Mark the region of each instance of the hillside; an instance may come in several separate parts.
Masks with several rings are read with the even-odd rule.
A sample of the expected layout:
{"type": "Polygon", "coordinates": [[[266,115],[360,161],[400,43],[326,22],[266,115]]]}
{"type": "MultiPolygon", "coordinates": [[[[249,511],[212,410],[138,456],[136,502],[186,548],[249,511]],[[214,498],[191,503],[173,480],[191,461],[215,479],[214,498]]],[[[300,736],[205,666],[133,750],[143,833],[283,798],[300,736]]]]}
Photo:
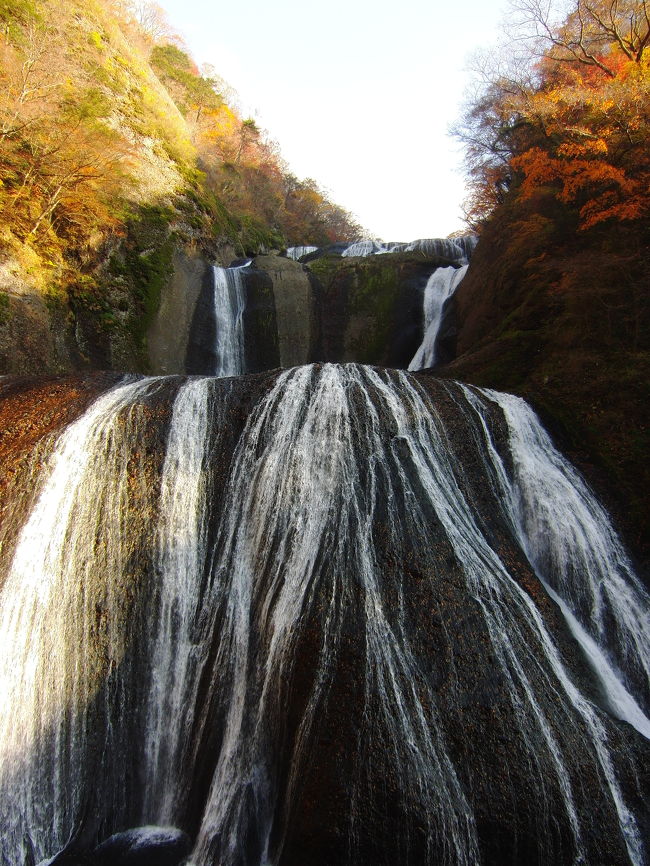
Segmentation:
{"type": "Polygon", "coordinates": [[[4,372],[55,371],[107,363],[117,369],[147,370],[145,334],[172,271],[175,254],[184,263],[199,255],[218,262],[292,244],[323,244],[358,235],[359,229],[348,213],[332,203],[312,180],[300,181],[288,171],[275,144],[233,106],[230,88],[211,70],[200,71],[153,6],[95,0],[89,3],[52,0],[4,0],[0,5],[0,224],[0,370],[4,372]],[[154,15],[154,22],[135,13],[145,8],[154,15]]]}

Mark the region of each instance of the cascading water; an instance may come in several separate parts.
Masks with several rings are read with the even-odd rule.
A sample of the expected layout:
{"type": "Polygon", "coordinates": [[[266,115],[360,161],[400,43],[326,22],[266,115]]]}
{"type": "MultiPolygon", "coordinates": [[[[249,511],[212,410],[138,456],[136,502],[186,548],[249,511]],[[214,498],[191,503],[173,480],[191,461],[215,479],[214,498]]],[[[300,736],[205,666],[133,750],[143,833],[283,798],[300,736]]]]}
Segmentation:
{"type": "Polygon", "coordinates": [[[409,252],[419,252],[429,255],[440,256],[462,264],[467,263],[468,259],[467,248],[460,243],[460,238],[456,239],[444,238],[435,238],[431,239],[419,239],[398,247],[398,251],[409,252]]]}
{"type": "Polygon", "coordinates": [[[238,267],[226,268],[213,266],[214,294],[214,309],[216,332],[215,354],[217,361],[213,374],[218,377],[238,376],[245,372],[244,331],[245,286],[242,271],[246,264],[238,267]]]}
{"type": "Polygon", "coordinates": [[[486,451],[498,490],[498,497],[522,547],[540,579],[562,610],[575,637],[581,644],[599,678],[610,710],[650,739],[650,656],[646,653],[650,643],[650,599],[635,574],[606,514],[577,472],[557,451],[531,409],[521,398],[484,389],[477,393],[500,407],[508,426],[513,469],[509,474],[489,432],[486,405],[470,388],[463,387],[467,402],[478,415],[485,435],[486,451]]]}
{"type": "Polygon", "coordinates": [[[471,234],[455,238],[430,238],[420,239],[406,243],[385,243],[381,241],[369,239],[358,241],[350,245],[341,253],[342,257],[363,257],[388,253],[411,252],[419,252],[427,256],[439,256],[461,265],[468,263],[472,252],[477,242],[476,236],[471,234]]]}
{"type": "Polygon", "coordinates": [[[424,334],[422,342],[408,366],[409,371],[415,371],[434,366],[436,362],[436,343],[442,322],[444,309],[446,303],[456,290],[467,272],[468,265],[464,265],[460,268],[446,267],[436,269],[427,282],[424,293],[423,309],[424,313],[424,334]]]}
{"type": "Polygon", "coordinates": [[[353,243],[340,254],[344,257],[364,257],[375,254],[388,252],[387,248],[382,242],[373,240],[364,240],[353,243]]]}
{"type": "Polygon", "coordinates": [[[454,242],[459,246],[462,251],[465,263],[468,263],[471,258],[472,254],[478,243],[478,236],[473,234],[467,234],[454,238],[454,242]]]}
{"type": "Polygon", "coordinates": [[[290,247],[286,250],[286,256],[294,260],[300,260],[304,256],[317,251],[319,247],[306,245],[290,247]]]}
{"type": "Polygon", "coordinates": [[[48,465],[49,476],[23,529],[0,598],[3,652],[0,658],[0,803],[2,863],[23,864],[29,839],[37,858],[50,857],[73,836],[91,861],[93,844],[119,830],[144,824],[180,826],[194,838],[194,866],[296,864],[554,864],[643,864],[642,807],[635,767],[643,760],[645,741],[600,710],[589,697],[598,693],[570,634],[528,564],[571,610],[632,691],[649,661],[638,621],[645,599],[599,507],[548,445],[533,416],[505,396],[358,366],[315,365],[243,380],[147,379],[124,384],[101,397],[59,437],[48,465]],[[582,532],[540,534],[546,516],[571,490],[593,519],[577,518],[582,532]],[[581,548],[598,550],[601,571],[588,573],[573,558],[581,548]],[[252,388],[258,391],[247,420],[241,415],[252,388]],[[529,492],[543,480],[545,497],[529,492]]]}
{"type": "Polygon", "coordinates": [[[100,742],[114,757],[129,726],[122,715],[127,709],[116,694],[102,694],[103,684],[124,659],[126,644],[122,616],[129,607],[121,586],[126,579],[135,582],[134,548],[146,533],[134,520],[127,501],[137,499],[147,502],[151,494],[142,476],[131,487],[126,466],[133,449],[143,445],[139,403],[161,381],[153,379],[126,384],[99,398],[60,438],[50,460],[50,475],[18,539],[12,565],[1,590],[0,621],[3,649],[0,658],[0,816],[3,864],[23,863],[23,840],[32,838],[37,859],[53,853],[64,843],[87,807],[95,770],[92,757],[100,742]]]}
{"type": "Polygon", "coordinates": [[[187,708],[196,704],[196,677],[192,675],[196,662],[196,646],[191,639],[191,623],[197,618],[198,586],[206,557],[205,516],[205,465],[209,440],[208,413],[212,380],[203,378],[190,381],[180,389],[175,400],[162,473],[160,513],[154,558],[157,577],[156,598],[152,607],[157,623],[151,646],[151,683],[147,701],[147,722],[145,736],[145,775],[143,823],[173,821],[185,793],[182,768],[183,751],[178,732],[183,731],[187,708]]]}

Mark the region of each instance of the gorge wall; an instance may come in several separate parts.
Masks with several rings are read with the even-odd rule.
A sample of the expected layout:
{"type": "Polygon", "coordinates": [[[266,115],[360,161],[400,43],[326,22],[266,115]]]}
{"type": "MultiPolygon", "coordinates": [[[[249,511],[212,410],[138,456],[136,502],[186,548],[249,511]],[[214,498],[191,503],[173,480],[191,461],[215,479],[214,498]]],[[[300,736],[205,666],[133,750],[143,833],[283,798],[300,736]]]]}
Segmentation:
{"type": "MultiPolygon", "coordinates": [[[[616,194],[632,191],[633,200],[584,220],[556,175],[538,174],[541,151],[487,176],[480,235],[392,244],[371,239],[312,182],[293,178],[253,120],[241,118],[218,77],[200,71],[178,43],[143,33],[129,3],[6,0],[0,9],[0,165],[0,861],[3,866],[631,866],[648,866],[650,701],[647,489],[649,346],[644,100],[648,51],[609,75],[637,89],[617,105],[630,115],[623,148],[602,145],[576,164],[591,168],[634,143],[640,162],[616,194]],[[513,393],[527,396],[579,471],[560,453],[529,405],[513,393]],[[26,99],[24,69],[36,85],[26,99]]],[[[585,193],[612,197],[611,173],[584,171],[585,193]]],[[[526,106],[510,130],[495,130],[526,140],[536,122],[526,106]]],[[[602,107],[610,138],[609,99],[596,103],[580,81],[590,119],[602,107]]],[[[556,146],[543,124],[534,145],[556,146]]],[[[552,170],[571,165],[560,147],[552,170]]]]}
{"type": "Polygon", "coordinates": [[[437,374],[519,394],[531,401],[558,439],[605,498],[634,549],[643,572],[650,576],[650,529],[648,508],[650,431],[647,408],[650,397],[650,296],[645,265],[650,248],[648,222],[605,225],[586,233],[574,230],[560,205],[549,197],[523,203],[514,197],[496,211],[484,227],[469,270],[450,303],[457,330],[451,363],[436,370],[437,374]]]}

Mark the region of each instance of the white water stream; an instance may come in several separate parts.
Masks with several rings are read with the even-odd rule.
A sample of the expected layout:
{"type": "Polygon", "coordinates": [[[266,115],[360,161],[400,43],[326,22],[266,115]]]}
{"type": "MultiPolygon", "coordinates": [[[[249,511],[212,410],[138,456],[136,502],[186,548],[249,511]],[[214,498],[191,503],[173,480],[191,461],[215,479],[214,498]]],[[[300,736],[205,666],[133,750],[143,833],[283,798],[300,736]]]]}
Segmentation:
{"type": "MultiPolygon", "coordinates": [[[[32,838],[37,860],[55,852],[65,841],[83,809],[88,792],[82,761],[86,763],[97,735],[85,710],[103,681],[122,660],[125,645],[120,610],[119,576],[129,574],[128,559],[131,552],[125,506],[130,494],[126,466],[131,447],[137,442],[138,402],[157,386],[159,380],[149,378],[120,386],[103,395],[61,435],[48,463],[49,476],[19,538],[13,561],[0,596],[0,817],[3,863],[17,864],[25,836],[32,838]]],[[[107,709],[119,721],[120,706],[107,709]]]]}
{"type": "Polygon", "coordinates": [[[487,420],[486,405],[472,389],[463,386],[465,397],[480,419],[500,501],[522,547],[540,579],[561,609],[570,628],[598,676],[612,712],[638,729],[646,738],[650,738],[650,720],[638,704],[650,707],[650,598],[636,576],[607,515],[581,477],[556,449],[532,410],[521,398],[484,389],[477,392],[503,411],[508,428],[513,469],[510,474],[492,439],[487,420]]]}
{"type": "Polygon", "coordinates": [[[218,377],[236,376],[245,373],[244,317],[245,301],[245,285],[242,271],[246,264],[238,267],[228,268],[213,266],[214,294],[214,309],[216,332],[215,354],[217,361],[213,374],[218,377]]]}
{"type": "Polygon", "coordinates": [[[430,277],[425,287],[423,307],[424,315],[424,334],[422,342],[408,366],[408,371],[415,371],[434,366],[436,362],[436,344],[443,318],[444,307],[449,298],[453,295],[467,272],[468,265],[464,265],[460,268],[446,267],[436,269],[430,277]]]}

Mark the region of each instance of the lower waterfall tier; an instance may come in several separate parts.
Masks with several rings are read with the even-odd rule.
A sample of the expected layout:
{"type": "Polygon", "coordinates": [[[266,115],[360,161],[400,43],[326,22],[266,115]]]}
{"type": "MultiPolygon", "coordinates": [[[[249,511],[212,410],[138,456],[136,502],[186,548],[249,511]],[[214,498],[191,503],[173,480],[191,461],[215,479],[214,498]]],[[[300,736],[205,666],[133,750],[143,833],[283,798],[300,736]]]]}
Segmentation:
{"type": "Polygon", "coordinates": [[[325,364],[237,378],[105,378],[0,382],[0,417],[14,422],[2,448],[0,550],[0,860],[10,866],[38,861],[137,864],[134,846],[162,845],[157,862],[181,863],[190,844],[193,866],[423,866],[644,864],[650,727],[648,600],[604,512],[575,470],[559,455],[526,404],[517,398],[395,371],[325,364]]]}

